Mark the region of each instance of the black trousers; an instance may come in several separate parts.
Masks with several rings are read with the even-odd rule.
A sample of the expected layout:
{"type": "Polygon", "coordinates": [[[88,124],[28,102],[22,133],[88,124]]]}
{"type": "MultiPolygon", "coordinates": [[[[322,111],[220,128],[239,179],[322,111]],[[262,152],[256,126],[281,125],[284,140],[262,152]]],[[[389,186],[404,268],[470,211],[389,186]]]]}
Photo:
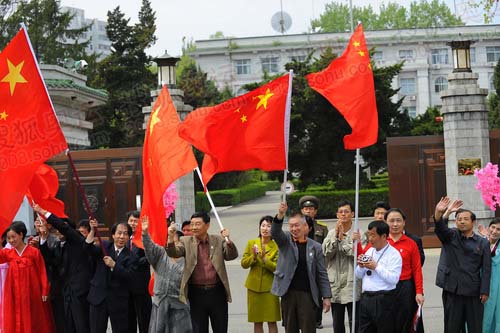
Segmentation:
{"type": "Polygon", "coordinates": [[[129,298],[129,316],[128,314],[129,321],[128,325],[130,333],[137,333],[137,326],[139,326],[139,333],[147,333],[148,331],[151,313],[152,303],[151,296],[147,293],[138,294],[130,293],[129,298]]]}
{"type": "Polygon", "coordinates": [[[106,333],[109,318],[112,328],[112,333],[128,333],[128,296],[126,297],[114,297],[112,301],[105,299],[100,305],[90,305],[90,313],[89,317],[90,321],[90,333],[106,333]]]}
{"type": "Polygon", "coordinates": [[[395,322],[394,316],[395,306],[395,290],[390,291],[370,292],[363,292],[360,302],[359,325],[358,333],[401,333],[396,330],[394,326],[395,322]]]}
{"type": "Polygon", "coordinates": [[[444,329],[445,333],[482,333],[482,326],[484,307],[480,300],[479,296],[465,296],[459,295],[443,290],[442,296],[444,309],[444,329]]]}
{"type": "MultiPolygon", "coordinates": [[[[396,328],[397,332],[406,333],[411,332],[412,328],[413,320],[415,314],[418,308],[418,305],[415,300],[416,295],[416,291],[414,282],[411,278],[410,280],[399,281],[397,285],[396,292],[396,305],[397,311],[395,312],[396,322],[396,328]]],[[[417,328],[417,333],[424,333],[422,318],[420,318],[417,328]]]]}
{"type": "MultiPolygon", "coordinates": [[[[347,309],[349,321],[349,333],[352,327],[352,308],[353,302],[345,304],[335,303],[331,303],[331,307],[333,322],[333,331],[336,333],[346,333],[344,317],[345,319],[345,312],[347,309]]],[[[359,301],[356,304],[356,324],[355,331],[357,332],[358,328],[359,318],[359,301]]]]}
{"type": "Polygon", "coordinates": [[[86,300],[87,295],[76,296],[72,295],[68,292],[64,297],[64,311],[65,317],[64,326],[65,332],[86,333],[90,331],[89,322],[89,305],[87,299],[86,300]]]}
{"type": "Polygon", "coordinates": [[[282,305],[283,317],[286,322],[285,323],[286,333],[293,333],[316,333],[316,309],[317,307],[313,300],[312,296],[310,292],[294,290],[289,290],[282,298],[282,305]]]}
{"type": "Polygon", "coordinates": [[[227,298],[224,286],[220,282],[216,287],[208,289],[198,288],[190,285],[188,295],[190,306],[191,318],[193,329],[193,333],[209,333],[209,318],[213,333],[227,333],[228,329],[228,307],[227,298]]]}

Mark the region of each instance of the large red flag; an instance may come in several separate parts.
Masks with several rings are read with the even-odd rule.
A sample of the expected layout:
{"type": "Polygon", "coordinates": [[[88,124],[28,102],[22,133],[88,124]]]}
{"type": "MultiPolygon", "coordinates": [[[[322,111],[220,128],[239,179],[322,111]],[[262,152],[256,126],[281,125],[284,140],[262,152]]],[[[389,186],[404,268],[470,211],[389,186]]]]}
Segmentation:
{"type": "Polygon", "coordinates": [[[202,168],[203,182],[206,186],[215,174],[221,172],[259,168],[267,171],[287,169],[287,140],[286,136],[288,119],[286,110],[290,73],[281,77],[246,94],[229,100],[216,106],[200,108],[190,113],[179,127],[179,135],[188,141],[205,154],[202,168]]]}
{"type": "Polygon", "coordinates": [[[368,51],[361,23],[352,36],[346,49],[342,56],[333,60],[325,70],[307,75],[307,79],[311,87],[325,97],[344,117],[352,129],[352,133],[344,137],[344,148],[351,150],[366,147],[376,143],[378,134],[378,119],[373,74],[368,51]]]}
{"type": "MultiPolygon", "coordinates": [[[[159,244],[166,244],[167,228],[165,210],[163,203],[163,196],[170,184],[187,173],[192,171],[198,166],[190,145],[178,136],[178,128],[180,121],[174,105],[167,89],[164,86],[154,105],[146,131],[142,157],[143,171],[143,203],[140,216],[149,216],[149,230],[152,240],[159,244]]],[[[140,227],[135,232],[134,243],[142,247],[140,227]]]]}
{"type": "Polygon", "coordinates": [[[64,202],[56,198],[59,187],[59,182],[57,174],[55,170],[46,164],[41,164],[36,171],[30,183],[27,195],[29,201],[37,204],[41,207],[61,218],[66,218],[64,202]]]}
{"type": "Polygon", "coordinates": [[[66,149],[67,145],[54,111],[34,55],[26,32],[23,27],[0,54],[0,183],[2,187],[0,194],[0,231],[5,229],[12,221],[21,203],[36,170],[44,161],[66,149]]]}

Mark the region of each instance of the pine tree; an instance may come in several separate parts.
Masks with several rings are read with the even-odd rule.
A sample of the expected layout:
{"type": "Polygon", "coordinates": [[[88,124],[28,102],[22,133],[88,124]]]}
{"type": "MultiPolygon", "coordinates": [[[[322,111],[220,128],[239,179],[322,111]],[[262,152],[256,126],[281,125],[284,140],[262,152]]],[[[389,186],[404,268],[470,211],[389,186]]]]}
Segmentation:
{"type": "Polygon", "coordinates": [[[500,129],[500,59],[499,59],[495,68],[493,76],[493,81],[495,92],[490,94],[488,99],[489,109],[488,117],[489,123],[489,129],[500,129]]]}

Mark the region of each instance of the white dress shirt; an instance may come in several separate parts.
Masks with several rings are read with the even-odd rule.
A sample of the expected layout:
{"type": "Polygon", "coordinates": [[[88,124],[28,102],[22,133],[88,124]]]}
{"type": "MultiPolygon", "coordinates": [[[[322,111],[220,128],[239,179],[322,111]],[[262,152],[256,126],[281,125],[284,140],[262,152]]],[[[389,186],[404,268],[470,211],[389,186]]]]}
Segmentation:
{"type": "Polygon", "coordinates": [[[357,266],[355,272],[357,278],[362,280],[362,292],[369,291],[371,292],[376,291],[389,291],[395,289],[400,277],[402,268],[402,259],[400,254],[395,248],[388,244],[378,252],[373,246],[365,254],[372,257],[377,263],[375,270],[371,270],[357,266]],[[372,273],[367,274],[368,270],[372,273]]]}

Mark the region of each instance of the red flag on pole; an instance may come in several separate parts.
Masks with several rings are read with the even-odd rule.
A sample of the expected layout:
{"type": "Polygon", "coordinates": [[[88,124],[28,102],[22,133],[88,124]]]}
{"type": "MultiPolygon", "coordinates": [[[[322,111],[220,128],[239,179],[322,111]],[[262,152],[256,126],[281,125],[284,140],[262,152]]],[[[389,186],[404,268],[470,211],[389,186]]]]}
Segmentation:
{"type": "Polygon", "coordinates": [[[11,222],[19,208],[34,175],[39,166],[48,159],[66,149],[67,144],[60,127],[28,38],[27,33],[23,27],[0,54],[0,183],[2,187],[0,194],[0,231],[5,229],[11,222]]]}
{"type": "Polygon", "coordinates": [[[200,150],[205,153],[202,169],[203,181],[205,187],[216,173],[257,168],[268,171],[286,169],[287,165],[286,139],[287,126],[286,122],[287,118],[287,98],[289,91],[289,73],[246,94],[229,100],[216,106],[200,108],[190,113],[179,127],[179,135],[200,150]]]}
{"type": "Polygon", "coordinates": [[[36,171],[32,179],[27,193],[26,194],[30,203],[34,202],[46,210],[62,218],[66,218],[64,202],[56,198],[59,187],[59,182],[57,174],[55,170],[46,164],[41,164],[36,171]]]}
{"type": "Polygon", "coordinates": [[[333,60],[325,70],[307,75],[307,79],[311,87],[325,97],[344,117],[352,129],[352,133],[344,137],[344,148],[351,150],[366,147],[376,143],[378,134],[378,119],[373,74],[368,51],[361,23],[353,34],[343,55],[333,60]]]}
{"type": "MultiPolygon", "coordinates": [[[[169,185],[182,176],[192,171],[198,166],[190,145],[178,136],[179,118],[167,88],[164,86],[153,107],[146,131],[143,149],[143,203],[140,216],[149,216],[149,230],[152,240],[158,244],[165,244],[167,237],[167,229],[165,209],[163,203],[163,196],[169,185]]],[[[134,243],[142,247],[140,232],[141,228],[137,228],[134,243]]]]}

